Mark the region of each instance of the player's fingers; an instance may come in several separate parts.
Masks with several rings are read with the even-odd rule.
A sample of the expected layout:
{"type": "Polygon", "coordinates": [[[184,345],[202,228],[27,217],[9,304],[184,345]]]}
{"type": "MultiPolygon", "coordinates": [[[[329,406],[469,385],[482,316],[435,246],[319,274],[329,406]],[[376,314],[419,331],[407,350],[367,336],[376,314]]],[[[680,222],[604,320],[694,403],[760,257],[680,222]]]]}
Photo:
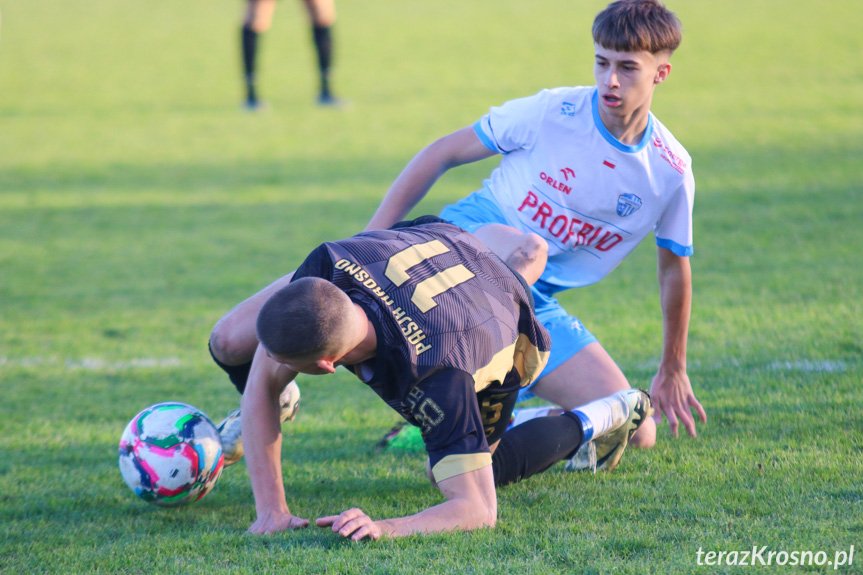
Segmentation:
{"type": "Polygon", "coordinates": [[[340,513],[340,517],[347,520],[364,515],[365,515],[361,509],[357,508],[352,508],[340,513]]]}
{"type": "Polygon", "coordinates": [[[654,410],[653,418],[656,424],[660,424],[662,421],[662,415],[663,411],[662,402],[657,393],[655,396],[651,396],[651,403],[654,410]]]}
{"type": "MultiPolygon", "coordinates": [[[[356,522],[356,525],[361,525],[371,520],[369,518],[361,509],[356,508],[352,508],[342,513],[342,518],[349,521],[356,522]]],[[[356,530],[356,526],[355,525],[351,531],[356,530]]]]}
{"type": "Polygon", "coordinates": [[[373,539],[378,539],[380,536],[380,532],[376,528],[376,526],[372,523],[370,523],[365,525],[356,531],[354,533],[351,537],[353,541],[359,541],[366,537],[373,539]]]}
{"type": "Polygon", "coordinates": [[[678,413],[681,422],[688,435],[695,437],[698,435],[696,433],[695,422],[694,420],[687,407],[682,407],[678,413]]]}
{"type": "Polygon", "coordinates": [[[361,510],[354,508],[347,510],[338,515],[328,516],[317,520],[317,524],[320,526],[332,526],[333,531],[336,532],[340,531],[345,524],[354,518],[358,514],[362,514],[361,510]]]}
{"type": "Polygon", "coordinates": [[[325,527],[333,525],[340,517],[337,515],[330,515],[332,516],[327,516],[316,519],[316,525],[320,527],[325,527]]]}
{"type": "Polygon", "coordinates": [[[708,420],[704,409],[700,403],[694,396],[690,396],[689,401],[689,405],[695,409],[699,416],[700,420],[704,423],[708,420]]]}
{"type": "Polygon", "coordinates": [[[668,419],[669,425],[670,430],[673,437],[678,437],[678,420],[673,410],[670,409],[669,408],[665,414],[668,419]]]}
{"type": "Polygon", "coordinates": [[[695,434],[695,423],[687,403],[688,398],[684,395],[674,404],[673,409],[680,423],[689,435],[694,436],[695,434]]]}
{"type": "Polygon", "coordinates": [[[348,537],[369,522],[369,518],[364,515],[362,516],[353,518],[342,525],[338,532],[343,537],[348,537]]]}
{"type": "Polygon", "coordinates": [[[306,528],[309,524],[309,520],[301,518],[295,516],[291,518],[289,526],[292,529],[301,528],[306,528]]]}

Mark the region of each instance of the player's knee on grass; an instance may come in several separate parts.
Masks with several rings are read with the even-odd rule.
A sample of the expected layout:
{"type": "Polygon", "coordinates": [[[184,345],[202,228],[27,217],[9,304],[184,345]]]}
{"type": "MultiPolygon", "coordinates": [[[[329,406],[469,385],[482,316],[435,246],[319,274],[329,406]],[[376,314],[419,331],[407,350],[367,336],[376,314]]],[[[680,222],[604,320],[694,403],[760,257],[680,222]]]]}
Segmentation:
{"type": "Polygon", "coordinates": [[[656,424],[652,417],[648,417],[640,426],[629,442],[630,447],[639,448],[650,448],[655,445],[656,437],[656,424]]]}

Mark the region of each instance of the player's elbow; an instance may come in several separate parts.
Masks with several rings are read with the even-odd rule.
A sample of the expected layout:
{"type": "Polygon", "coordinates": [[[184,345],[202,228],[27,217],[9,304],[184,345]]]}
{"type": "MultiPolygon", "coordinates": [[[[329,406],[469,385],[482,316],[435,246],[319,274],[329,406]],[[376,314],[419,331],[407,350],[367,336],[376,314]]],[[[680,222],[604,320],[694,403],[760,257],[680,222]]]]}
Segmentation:
{"type": "Polygon", "coordinates": [[[497,519],[497,505],[496,490],[492,489],[491,492],[482,493],[478,499],[473,503],[473,507],[475,520],[475,528],[491,528],[495,527],[497,519]]]}
{"type": "Polygon", "coordinates": [[[476,505],[469,509],[463,509],[455,525],[455,529],[465,531],[487,528],[494,528],[497,520],[497,509],[495,504],[490,506],[482,505],[476,505]]]}
{"type": "Polygon", "coordinates": [[[462,530],[466,531],[470,530],[495,527],[497,520],[497,504],[496,495],[492,494],[476,493],[458,500],[457,506],[454,510],[454,517],[457,517],[454,528],[458,530],[462,530]]]}
{"type": "Polygon", "coordinates": [[[492,508],[488,509],[485,515],[483,527],[494,528],[496,524],[497,518],[497,509],[495,504],[492,508]]]}
{"type": "Polygon", "coordinates": [[[496,502],[490,502],[483,511],[477,522],[477,528],[493,528],[496,526],[497,518],[497,509],[496,502]]]}

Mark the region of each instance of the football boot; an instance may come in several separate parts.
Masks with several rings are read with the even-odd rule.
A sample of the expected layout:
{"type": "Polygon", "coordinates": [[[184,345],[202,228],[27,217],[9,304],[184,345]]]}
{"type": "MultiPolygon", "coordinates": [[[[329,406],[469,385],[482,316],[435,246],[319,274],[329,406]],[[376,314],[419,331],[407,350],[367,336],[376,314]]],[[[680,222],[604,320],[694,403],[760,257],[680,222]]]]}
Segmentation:
{"type": "Polygon", "coordinates": [[[614,415],[621,422],[601,435],[582,445],[579,449],[565,464],[566,469],[572,471],[587,470],[592,472],[601,471],[611,471],[618,465],[631,438],[643,422],[654,413],[651,401],[647,392],[639,389],[630,389],[619,392],[612,397],[618,398],[625,409],[614,415]]]}
{"type": "MultiPolygon", "coordinates": [[[[225,467],[235,464],[244,456],[241,433],[241,412],[239,408],[230,412],[224,420],[217,425],[222,443],[225,467]]],[[[296,382],[292,381],[284,388],[279,398],[281,422],[292,421],[296,416],[300,403],[300,391],[296,382]]]]}

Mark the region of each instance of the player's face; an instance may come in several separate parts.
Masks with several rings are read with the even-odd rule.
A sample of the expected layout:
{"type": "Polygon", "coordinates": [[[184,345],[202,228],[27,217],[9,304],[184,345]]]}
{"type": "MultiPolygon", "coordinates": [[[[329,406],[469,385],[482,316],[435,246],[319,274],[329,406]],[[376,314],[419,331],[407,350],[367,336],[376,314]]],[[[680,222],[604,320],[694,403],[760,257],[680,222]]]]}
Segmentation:
{"type": "Polygon", "coordinates": [[[273,354],[268,351],[267,355],[272,359],[278,363],[297,373],[301,373],[311,375],[320,375],[334,372],[333,363],[318,359],[297,359],[289,358],[273,354]]]}
{"type": "Polygon", "coordinates": [[[595,58],[594,73],[598,91],[600,112],[603,119],[617,117],[625,120],[634,117],[646,117],[650,107],[654,87],[667,77],[671,67],[665,54],[652,54],[646,51],[630,52],[620,52],[595,45],[595,58]]]}

